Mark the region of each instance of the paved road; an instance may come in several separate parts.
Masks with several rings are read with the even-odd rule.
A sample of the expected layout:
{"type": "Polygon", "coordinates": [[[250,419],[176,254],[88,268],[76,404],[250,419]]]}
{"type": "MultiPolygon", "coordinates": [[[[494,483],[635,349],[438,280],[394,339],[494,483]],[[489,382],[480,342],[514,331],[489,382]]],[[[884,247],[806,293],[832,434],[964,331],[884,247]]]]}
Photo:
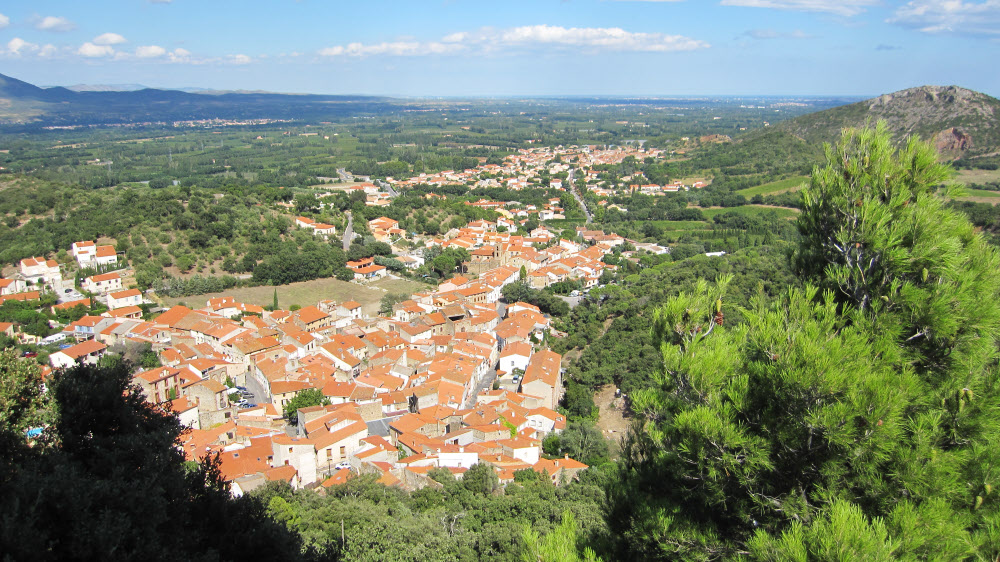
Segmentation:
{"type": "Polygon", "coordinates": [[[252,403],[260,403],[269,401],[267,393],[256,380],[256,378],[248,374],[246,378],[246,386],[249,392],[253,394],[253,399],[247,399],[252,403]]]}
{"type": "Polygon", "coordinates": [[[344,252],[346,252],[350,249],[350,245],[353,238],[353,214],[349,211],[345,211],[347,215],[349,220],[344,232],[343,240],[342,244],[344,252]]]}
{"type": "Polygon", "coordinates": [[[398,194],[392,187],[390,183],[380,180],[376,180],[376,184],[377,184],[379,188],[383,189],[393,198],[398,196],[398,194]]]}
{"type": "Polygon", "coordinates": [[[492,368],[484,375],[482,380],[477,384],[473,393],[466,402],[463,408],[471,408],[476,402],[476,396],[483,392],[491,389],[493,381],[495,380],[497,375],[496,368],[492,368]]]}
{"type": "Polygon", "coordinates": [[[353,181],[353,175],[347,172],[346,172],[345,168],[338,168],[337,173],[341,181],[345,182],[349,182],[353,181]]]}
{"type": "Polygon", "coordinates": [[[575,171],[575,169],[571,168],[568,173],[567,182],[569,185],[570,192],[573,194],[586,216],[586,223],[592,223],[593,219],[591,214],[574,183],[573,179],[575,171]]]}
{"type": "Polygon", "coordinates": [[[557,297],[567,303],[571,309],[576,307],[581,302],[585,295],[581,295],[576,297],[557,295],[557,297]]]}
{"type": "MultiPolygon", "coordinates": [[[[83,299],[84,297],[75,287],[73,278],[63,280],[62,284],[54,288],[57,294],[57,302],[61,303],[83,299]]],[[[104,300],[98,298],[97,300],[104,300]]]]}

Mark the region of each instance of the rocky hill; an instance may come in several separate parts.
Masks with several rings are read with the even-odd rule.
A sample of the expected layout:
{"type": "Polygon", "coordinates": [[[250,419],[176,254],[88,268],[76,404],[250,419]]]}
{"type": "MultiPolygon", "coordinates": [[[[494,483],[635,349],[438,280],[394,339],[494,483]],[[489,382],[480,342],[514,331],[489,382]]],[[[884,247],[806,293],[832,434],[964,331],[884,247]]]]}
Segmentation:
{"type": "Polygon", "coordinates": [[[904,90],[856,103],[798,117],[781,123],[764,133],[756,136],[761,138],[780,132],[790,133],[810,143],[832,142],[837,139],[841,128],[864,125],[866,121],[885,120],[895,137],[900,140],[913,134],[925,139],[933,139],[943,156],[950,159],[973,158],[1000,151],[1000,100],[984,94],[955,86],[922,86],[904,90]]]}

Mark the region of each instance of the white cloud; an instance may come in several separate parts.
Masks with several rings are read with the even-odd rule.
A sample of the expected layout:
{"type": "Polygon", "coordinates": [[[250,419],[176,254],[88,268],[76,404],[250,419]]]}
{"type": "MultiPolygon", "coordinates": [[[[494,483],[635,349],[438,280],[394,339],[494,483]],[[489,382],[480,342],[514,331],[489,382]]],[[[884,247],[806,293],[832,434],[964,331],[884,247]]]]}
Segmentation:
{"type": "Polygon", "coordinates": [[[902,6],[886,21],[928,33],[951,33],[992,36],[1000,36],[1000,0],[988,0],[981,2],[968,2],[961,0],[913,0],[902,6]]]}
{"type": "Polygon", "coordinates": [[[476,32],[458,32],[447,35],[438,41],[402,41],[373,44],[353,43],[325,48],[319,51],[320,55],[329,57],[350,56],[358,57],[371,55],[414,56],[455,54],[477,48],[483,51],[495,51],[502,48],[528,47],[569,48],[596,50],[640,52],[662,52],[695,50],[709,47],[708,43],[683,36],[658,33],[631,32],[618,28],[567,28],[559,26],[537,25],[499,30],[484,28],[476,32]]]}
{"type": "Polygon", "coordinates": [[[228,61],[233,64],[241,65],[248,64],[252,62],[252,58],[246,55],[242,54],[233,55],[228,57],[228,61]]]}
{"type": "Polygon", "coordinates": [[[398,42],[384,42],[376,44],[367,45],[357,42],[342,46],[336,46],[323,49],[318,52],[324,56],[358,56],[379,55],[402,56],[416,56],[436,54],[445,54],[457,52],[465,49],[464,46],[455,41],[449,42],[433,42],[402,41],[398,42]]]}
{"type": "Polygon", "coordinates": [[[38,50],[38,45],[24,40],[18,37],[15,37],[8,42],[6,46],[6,53],[15,56],[19,56],[28,52],[32,52],[38,50]]]}
{"type": "Polygon", "coordinates": [[[97,45],[91,42],[86,42],[75,52],[79,55],[90,58],[95,58],[109,56],[114,54],[114,50],[111,46],[105,45],[97,45]]]}
{"type": "Polygon", "coordinates": [[[534,43],[550,45],[561,45],[594,48],[618,51],[639,51],[652,52],[685,51],[709,47],[705,42],[678,35],[667,35],[659,33],[629,32],[619,28],[566,28],[558,26],[536,25],[515,28],[502,32],[500,36],[502,42],[513,44],[527,44],[534,43]]]}
{"type": "Polygon", "coordinates": [[[140,46],[136,48],[135,55],[140,58],[150,58],[163,56],[167,54],[167,50],[162,47],[154,45],[148,46],[140,46]]]}
{"type": "Polygon", "coordinates": [[[190,52],[182,48],[178,48],[168,53],[168,60],[171,62],[180,63],[191,62],[190,58],[191,54],[190,52]]]}
{"type": "Polygon", "coordinates": [[[59,51],[54,45],[48,44],[41,46],[37,44],[26,41],[19,37],[15,37],[6,43],[6,48],[0,47],[0,55],[5,55],[11,57],[20,57],[26,55],[32,55],[40,57],[48,57],[55,54],[59,51]]]}
{"type": "Polygon", "coordinates": [[[96,45],[114,45],[128,42],[122,35],[108,32],[110,33],[104,33],[91,40],[96,45]]]}
{"type": "Polygon", "coordinates": [[[722,0],[720,4],[730,6],[736,6],[780,9],[813,12],[829,13],[842,16],[855,16],[865,11],[865,7],[872,6],[879,4],[879,0],[722,0]]]}
{"type": "Polygon", "coordinates": [[[35,26],[37,30],[64,32],[75,29],[75,24],[66,18],[58,16],[45,16],[36,22],[35,26]]]}
{"type": "Polygon", "coordinates": [[[0,13],[0,29],[7,27],[10,23],[10,18],[4,14],[0,13]]]}

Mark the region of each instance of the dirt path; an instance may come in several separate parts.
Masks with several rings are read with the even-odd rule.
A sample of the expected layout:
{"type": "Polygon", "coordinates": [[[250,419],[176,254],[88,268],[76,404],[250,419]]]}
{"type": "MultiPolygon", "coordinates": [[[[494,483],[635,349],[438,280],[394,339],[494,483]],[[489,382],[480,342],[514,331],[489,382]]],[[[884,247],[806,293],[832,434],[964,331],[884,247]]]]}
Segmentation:
{"type": "Polygon", "coordinates": [[[616,444],[612,452],[612,456],[617,456],[619,444],[630,423],[629,419],[624,416],[624,399],[615,397],[616,385],[605,385],[595,393],[594,400],[599,409],[599,416],[597,425],[605,436],[616,444]]]}

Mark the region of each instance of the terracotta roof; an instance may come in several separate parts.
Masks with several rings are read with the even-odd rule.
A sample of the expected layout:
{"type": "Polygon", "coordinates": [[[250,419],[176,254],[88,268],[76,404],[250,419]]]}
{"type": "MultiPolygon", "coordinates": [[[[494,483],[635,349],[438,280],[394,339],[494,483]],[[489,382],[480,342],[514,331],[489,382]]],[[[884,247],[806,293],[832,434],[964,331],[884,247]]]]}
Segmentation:
{"type": "Polygon", "coordinates": [[[121,277],[118,273],[113,272],[109,273],[94,275],[88,278],[92,282],[100,282],[118,279],[121,277]]]}
{"type": "Polygon", "coordinates": [[[89,340],[60,351],[71,359],[75,359],[97,352],[107,349],[105,345],[95,340],[89,340]]]}
{"type": "Polygon", "coordinates": [[[299,319],[304,323],[309,324],[329,317],[329,315],[321,311],[316,306],[306,306],[297,311],[299,319]]]}
{"type": "Polygon", "coordinates": [[[109,297],[116,299],[120,299],[135,296],[141,296],[141,292],[137,289],[127,289],[119,292],[111,293],[109,297]]]}
{"type": "Polygon", "coordinates": [[[293,392],[297,392],[315,387],[307,382],[299,381],[275,381],[271,383],[271,390],[272,394],[285,394],[293,392]]]}
{"type": "Polygon", "coordinates": [[[522,383],[522,385],[537,381],[541,381],[550,386],[555,387],[558,385],[561,363],[561,356],[550,350],[543,350],[534,354],[529,361],[522,383]]]}

